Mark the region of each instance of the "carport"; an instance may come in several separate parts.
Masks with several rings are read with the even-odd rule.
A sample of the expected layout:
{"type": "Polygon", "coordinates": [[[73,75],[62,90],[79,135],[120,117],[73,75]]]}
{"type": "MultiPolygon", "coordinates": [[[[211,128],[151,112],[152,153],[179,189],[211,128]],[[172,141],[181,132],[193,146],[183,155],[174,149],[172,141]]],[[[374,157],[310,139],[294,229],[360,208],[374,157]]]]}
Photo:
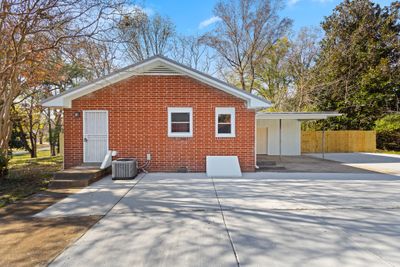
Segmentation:
{"type": "Polygon", "coordinates": [[[296,156],[301,155],[301,121],[318,120],[324,120],[330,117],[340,116],[340,113],[332,112],[269,112],[261,111],[256,114],[256,134],[255,149],[257,155],[288,156],[296,156]]]}

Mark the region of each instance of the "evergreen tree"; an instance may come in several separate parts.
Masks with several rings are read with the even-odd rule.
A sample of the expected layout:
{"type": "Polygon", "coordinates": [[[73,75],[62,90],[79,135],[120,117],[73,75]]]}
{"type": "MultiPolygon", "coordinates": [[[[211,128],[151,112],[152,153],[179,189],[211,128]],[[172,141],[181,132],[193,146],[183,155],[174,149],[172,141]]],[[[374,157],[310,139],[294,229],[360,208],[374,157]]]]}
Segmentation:
{"type": "Polygon", "coordinates": [[[368,0],[346,0],[336,7],[332,14],[326,18],[322,25],[325,35],[321,43],[321,52],[317,60],[314,70],[315,74],[312,92],[312,102],[316,110],[335,110],[345,115],[329,120],[328,127],[332,129],[372,129],[375,121],[387,113],[399,110],[400,88],[400,29],[399,18],[400,2],[393,2],[390,6],[381,8],[378,4],[374,4],[368,0]]]}

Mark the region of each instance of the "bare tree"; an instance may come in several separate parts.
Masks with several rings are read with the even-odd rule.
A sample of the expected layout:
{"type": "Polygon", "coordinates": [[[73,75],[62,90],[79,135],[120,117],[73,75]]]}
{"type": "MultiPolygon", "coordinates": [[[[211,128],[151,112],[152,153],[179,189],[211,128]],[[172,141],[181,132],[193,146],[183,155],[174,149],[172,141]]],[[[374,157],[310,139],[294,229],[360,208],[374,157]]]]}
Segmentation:
{"type": "MultiPolygon", "coordinates": [[[[90,40],[83,40],[79,48],[73,47],[67,50],[57,51],[50,56],[53,66],[49,66],[45,71],[53,70],[52,74],[46,81],[41,84],[41,89],[38,93],[47,97],[61,93],[75,86],[83,81],[88,80],[108,74],[114,66],[112,61],[114,57],[109,57],[106,49],[103,51],[103,42],[101,42],[99,48],[95,47],[98,41],[93,42],[90,40]],[[88,46],[86,42],[90,42],[88,46]]],[[[47,122],[48,137],[51,155],[54,156],[58,153],[60,149],[59,136],[62,130],[62,123],[63,113],[61,109],[49,109],[42,112],[47,122]]]]}
{"type": "Polygon", "coordinates": [[[73,46],[68,47],[62,51],[64,57],[64,61],[81,66],[81,68],[84,68],[86,73],[86,79],[90,80],[94,78],[98,78],[106,75],[110,73],[117,68],[117,60],[119,47],[119,43],[107,41],[95,40],[88,38],[83,38],[79,43],[73,46]]]}
{"type": "Polygon", "coordinates": [[[127,48],[128,55],[131,57],[132,61],[136,62],[141,61],[149,57],[156,55],[166,55],[171,49],[173,37],[175,36],[175,26],[168,17],[162,17],[161,15],[157,14],[151,17],[146,14],[143,10],[137,8],[129,15],[125,15],[119,25],[121,36],[120,36],[127,48]]]}
{"type": "Polygon", "coordinates": [[[37,143],[39,135],[45,124],[45,119],[42,115],[43,109],[39,104],[40,100],[39,87],[33,87],[28,90],[24,90],[24,95],[21,96],[21,100],[14,102],[12,109],[13,109],[11,118],[13,123],[14,128],[18,133],[24,147],[30,154],[31,158],[37,157],[37,143]]]}
{"type": "Polygon", "coordinates": [[[0,116],[0,144],[1,156],[5,156],[7,150],[11,127],[10,114],[12,103],[22,92],[21,82],[27,79],[24,75],[24,71],[29,70],[31,64],[42,59],[40,55],[45,51],[56,49],[63,45],[69,45],[83,37],[91,37],[103,31],[107,31],[111,24],[108,20],[111,20],[115,11],[122,3],[117,0],[88,0],[84,1],[76,0],[2,0],[0,4],[0,116]]]}
{"type": "Polygon", "coordinates": [[[319,30],[314,28],[302,28],[295,39],[292,43],[289,51],[288,60],[289,71],[295,91],[292,100],[293,104],[292,111],[303,111],[310,103],[309,93],[312,85],[312,70],[320,50],[319,42],[321,38],[321,34],[319,30]]]}
{"type": "Polygon", "coordinates": [[[289,97],[292,79],[289,70],[288,54],[291,48],[291,43],[287,37],[282,38],[273,45],[269,47],[268,52],[257,64],[255,70],[255,89],[257,94],[271,101],[273,105],[273,109],[281,111],[285,109],[284,107],[289,97]]]}
{"type": "Polygon", "coordinates": [[[170,54],[173,59],[185,65],[200,71],[208,73],[212,71],[213,64],[216,56],[211,52],[209,47],[202,42],[198,36],[178,36],[174,42],[173,48],[170,54]]]}
{"type": "Polygon", "coordinates": [[[272,46],[268,48],[268,53],[257,63],[255,71],[255,86],[254,90],[260,95],[270,100],[273,104],[275,110],[288,111],[301,111],[307,108],[310,101],[309,96],[310,88],[312,84],[312,69],[319,52],[319,33],[318,29],[302,28],[294,38],[290,39],[286,37],[282,38],[272,46]]]}
{"type": "Polygon", "coordinates": [[[255,78],[255,68],[258,61],[268,52],[268,48],[272,45],[286,33],[292,23],[288,18],[280,19],[276,12],[281,8],[282,4],[281,0],[234,0],[230,1],[226,0],[220,0],[214,8],[214,15],[221,19],[217,24],[215,30],[206,34],[202,39],[206,44],[213,48],[221,58],[223,63],[220,67],[228,67],[228,69],[238,76],[240,85],[243,90],[251,91],[253,87],[255,78]]]}

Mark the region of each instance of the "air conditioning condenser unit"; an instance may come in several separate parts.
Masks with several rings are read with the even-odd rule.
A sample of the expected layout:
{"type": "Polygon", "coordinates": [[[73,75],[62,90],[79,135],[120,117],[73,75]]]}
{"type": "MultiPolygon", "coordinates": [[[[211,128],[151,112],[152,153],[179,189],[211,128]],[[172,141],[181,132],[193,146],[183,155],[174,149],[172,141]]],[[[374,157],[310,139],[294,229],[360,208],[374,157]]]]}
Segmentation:
{"type": "Polygon", "coordinates": [[[132,179],[136,176],[138,171],[137,160],[132,158],[119,158],[121,159],[114,160],[112,163],[112,178],[113,180],[120,179],[132,179]]]}

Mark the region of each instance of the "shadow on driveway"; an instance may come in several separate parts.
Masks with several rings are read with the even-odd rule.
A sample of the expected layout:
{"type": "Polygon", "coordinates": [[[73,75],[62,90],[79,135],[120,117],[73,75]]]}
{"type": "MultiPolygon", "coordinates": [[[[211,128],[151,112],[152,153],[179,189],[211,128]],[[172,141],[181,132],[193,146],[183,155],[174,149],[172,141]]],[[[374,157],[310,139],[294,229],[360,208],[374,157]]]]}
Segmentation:
{"type": "Polygon", "coordinates": [[[150,173],[128,191],[102,219],[78,241],[53,261],[52,266],[108,266],[112,265],[155,266],[238,266],[237,259],[240,265],[247,266],[394,266],[400,264],[400,242],[400,210],[398,189],[400,185],[400,177],[380,174],[324,173],[249,173],[240,178],[209,178],[202,174],[164,174],[150,173]]]}

